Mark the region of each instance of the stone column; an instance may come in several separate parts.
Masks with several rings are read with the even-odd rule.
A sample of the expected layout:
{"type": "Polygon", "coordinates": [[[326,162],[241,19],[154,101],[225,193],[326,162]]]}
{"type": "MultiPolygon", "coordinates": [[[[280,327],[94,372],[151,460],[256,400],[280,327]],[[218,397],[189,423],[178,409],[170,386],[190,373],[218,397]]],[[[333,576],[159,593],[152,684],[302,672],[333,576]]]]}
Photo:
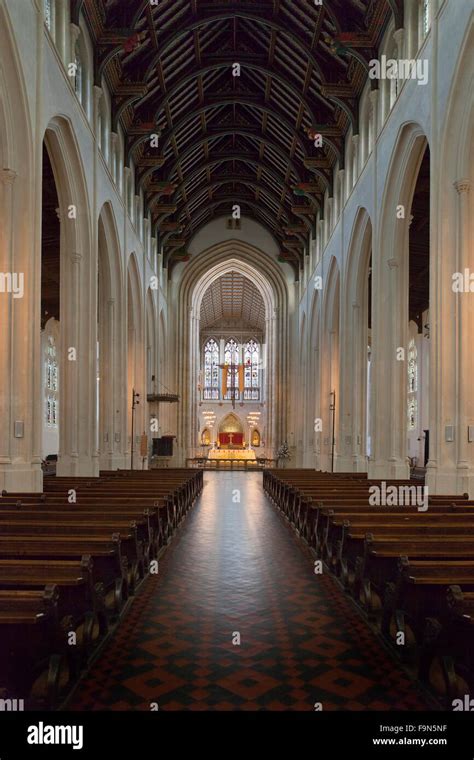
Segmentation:
{"type": "Polygon", "coordinates": [[[352,158],[353,166],[353,187],[357,182],[360,173],[359,158],[359,149],[360,137],[358,133],[357,135],[353,135],[352,139],[353,147],[353,154],[352,158]]]}
{"type": "Polygon", "coordinates": [[[99,133],[99,131],[100,102],[103,94],[102,88],[94,84],[93,89],[93,128],[97,143],[100,145],[101,141],[101,136],[99,133]]]}
{"type": "Polygon", "coordinates": [[[369,155],[370,148],[375,146],[377,140],[378,132],[378,112],[379,90],[375,89],[370,91],[369,97],[370,99],[369,122],[368,147],[368,153],[369,155]],[[372,145],[371,147],[370,140],[370,132],[372,132],[372,145]]]}
{"type": "MultiPolygon", "coordinates": [[[[472,353],[472,330],[473,324],[471,299],[473,294],[464,292],[457,295],[458,342],[457,350],[458,354],[457,360],[458,372],[457,414],[458,420],[456,433],[457,447],[457,463],[458,477],[461,482],[469,475],[468,481],[474,476],[472,470],[474,465],[473,444],[468,444],[467,426],[474,423],[471,412],[474,408],[474,404],[470,401],[472,394],[473,362],[471,357],[472,353]]],[[[458,271],[463,273],[472,263],[472,241],[469,231],[470,220],[469,215],[469,196],[471,184],[468,179],[462,179],[453,183],[457,192],[458,210],[458,220],[457,253],[458,271]]]]}
{"type": "Polygon", "coordinates": [[[30,188],[26,186],[28,178],[22,183],[21,175],[8,168],[0,169],[0,272],[2,276],[0,295],[0,467],[0,490],[15,491],[42,491],[41,450],[41,431],[38,425],[38,406],[40,395],[39,350],[39,306],[40,292],[36,284],[41,263],[35,255],[35,231],[34,216],[30,202],[30,188]]]}
{"type": "Polygon", "coordinates": [[[55,0],[56,17],[55,20],[55,32],[56,30],[55,40],[59,55],[64,64],[70,63],[67,59],[68,53],[69,41],[67,40],[68,12],[68,0],[55,0]]]}
{"type": "Polygon", "coordinates": [[[117,156],[118,134],[115,132],[111,131],[110,135],[111,141],[111,173],[114,181],[116,185],[118,185],[117,164],[117,156]]]}
{"type": "Polygon", "coordinates": [[[406,36],[406,58],[412,59],[416,58],[418,47],[418,35],[417,12],[417,3],[413,2],[405,3],[405,28],[407,33],[406,36]]]}
{"type": "MultiPolygon", "coordinates": [[[[393,34],[393,38],[396,44],[397,48],[397,53],[398,59],[404,59],[404,44],[405,30],[402,28],[399,29],[395,30],[393,34]]],[[[398,82],[398,93],[402,85],[402,81],[399,77],[398,82]]]]}
{"type": "Polygon", "coordinates": [[[345,201],[345,169],[341,169],[338,171],[339,185],[339,218],[342,214],[344,209],[345,201]]]}
{"type": "Polygon", "coordinates": [[[12,344],[12,338],[15,300],[12,293],[8,291],[8,282],[6,278],[20,277],[21,273],[15,272],[15,259],[12,241],[13,203],[13,189],[16,173],[9,169],[1,169],[0,174],[0,270],[5,279],[5,290],[0,292],[0,349],[2,359],[0,363],[1,413],[2,424],[0,426],[0,482],[5,488],[9,478],[8,471],[12,464],[12,449],[14,429],[13,414],[14,389],[11,374],[12,370],[14,346],[12,344]]]}

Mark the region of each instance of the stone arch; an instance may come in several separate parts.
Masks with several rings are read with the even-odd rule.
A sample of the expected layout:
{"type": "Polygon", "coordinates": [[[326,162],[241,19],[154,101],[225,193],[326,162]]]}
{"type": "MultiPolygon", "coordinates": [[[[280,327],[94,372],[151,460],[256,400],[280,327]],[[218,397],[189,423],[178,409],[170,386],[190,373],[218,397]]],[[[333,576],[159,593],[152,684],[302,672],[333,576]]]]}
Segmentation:
{"type": "Polygon", "coordinates": [[[393,152],[385,181],[381,211],[375,236],[372,276],[373,293],[377,296],[373,300],[372,361],[374,368],[372,390],[374,397],[372,402],[374,434],[369,473],[374,477],[409,478],[409,466],[406,452],[407,438],[406,406],[407,402],[406,362],[396,358],[400,356],[399,348],[406,348],[408,343],[409,241],[410,211],[419,171],[428,142],[422,127],[413,121],[401,126],[393,152]]]}
{"type": "Polygon", "coordinates": [[[267,372],[265,411],[266,415],[265,442],[269,449],[274,448],[286,437],[287,411],[284,390],[288,385],[287,346],[286,338],[288,329],[288,294],[287,285],[278,263],[270,256],[254,246],[241,240],[228,240],[213,245],[196,255],[185,269],[177,290],[179,307],[177,319],[177,339],[180,345],[186,347],[182,357],[178,357],[177,373],[178,389],[182,401],[178,409],[178,437],[181,447],[181,457],[185,459],[186,451],[193,449],[194,433],[198,428],[197,411],[192,390],[198,386],[198,361],[200,304],[205,291],[214,280],[231,269],[252,280],[261,293],[265,305],[267,325],[264,353],[265,366],[272,368],[271,383],[267,372]],[[281,341],[277,348],[277,336],[281,336],[281,341]]]}
{"type": "Polygon", "coordinates": [[[341,447],[339,465],[341,469],[349,471],[366,471],[368,384],[368,370],[367,357],[369,310],[369,273],[372,251],[372,222],[366,208],[360,207],[356,213],[352,229],[344,268],[341,316],[342,321],[341,366],[341,429],[339,438],[341,447]]]}
{"type": "Polygon", "coordinates": [[[98,475],[97,386],[96,360],[97,340],[97,267],[96,251],[92,239],[90,204],[81,155],[75,134],[69,119],[58,115],[50,120],[44,134],[44,141],[52,167],[58,196],[60,225],[60,361],[61,382],[59,436],[60,442],[57,471],[59,475],[98,475]]]}

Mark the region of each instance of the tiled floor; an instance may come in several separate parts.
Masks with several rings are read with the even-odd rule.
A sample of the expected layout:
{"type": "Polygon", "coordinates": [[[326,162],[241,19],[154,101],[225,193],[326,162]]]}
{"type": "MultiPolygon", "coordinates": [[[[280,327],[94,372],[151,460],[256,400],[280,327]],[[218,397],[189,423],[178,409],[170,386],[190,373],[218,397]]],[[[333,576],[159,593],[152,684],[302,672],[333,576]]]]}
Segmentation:
{"type": "Polygon", "coordinates": [[[391,659],[330,576],[313,574],[313,560],[263,493],[260,473],[206,473],[204,492],[163,557],[158,577],[149,577],[118,630],[74,695],[70,709],[107,710],[150,710],[153,702],[161,710],[314,710],[317,702],[325,710],[417,710],[427,708],[416,688],[391,659]]]}

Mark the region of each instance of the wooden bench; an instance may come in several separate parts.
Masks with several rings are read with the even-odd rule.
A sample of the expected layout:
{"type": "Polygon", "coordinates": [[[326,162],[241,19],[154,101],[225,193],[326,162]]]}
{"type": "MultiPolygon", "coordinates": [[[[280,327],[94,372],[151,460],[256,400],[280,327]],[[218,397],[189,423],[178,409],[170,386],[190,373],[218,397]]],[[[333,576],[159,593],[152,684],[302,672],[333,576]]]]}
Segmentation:
{"type": "Polygon", "coordinates": [[[45,705],[53,708],[58,698],[61,672],[65,661],[64,656],[66,645],[65,635],[58,623],[57,607],[59,594],[57,586],[47,586],[40,590],[0,590],[0,684],[6,692],[22,699],[27,699],[35,682],[46,671],[45,705]]]}

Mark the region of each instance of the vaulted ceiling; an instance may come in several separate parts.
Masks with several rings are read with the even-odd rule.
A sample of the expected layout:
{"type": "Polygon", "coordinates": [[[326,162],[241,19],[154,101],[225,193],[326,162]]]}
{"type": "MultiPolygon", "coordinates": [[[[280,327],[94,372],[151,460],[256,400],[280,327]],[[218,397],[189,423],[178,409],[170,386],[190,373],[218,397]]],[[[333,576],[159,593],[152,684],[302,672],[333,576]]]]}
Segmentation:
{"type": "Polygon", "coordinates": [[[234,205],[240,206],[242,216],[251,216],[265,225],[278,242],[281,260],[290,261],[298,274],[316,212],[327,188],[332,195],[332,171],[336,160],[344,168],[344,136],[350,124],[358,134],[358,99],[367,77],[369,60],[377,55],[377,49],[392,13],[396,28],[403,26],[403,0],[326,0],[319,5],[309,0],[211,0],[126,0],[71,0],[75,23],[83,10],[95,44],[95,85],[105,79],[112,95],[112,130],[120,123],[126,136],[126,163],[133,159],[136,170],[136,187],[142,187],[167,261],[187,260],[187,244],[194,233],[216,216],[230,216],[234,205]],[[314,133],[322,135],[322,148],[315,145],[314,133]],[[151,135],[159,134],[158,147],[152,147],[151,135]]]}
{"type": "Polygon", "coordinates": [[[265,326],[265,308],[262,296],[256,286],[246,277],[236,272],[227,272],[212,283],[205,293],[201,304],[200,319],[200,329],[208,329],[225,323],[238,324],[243,327],[254,328],[264,332],[265,326]]]}

